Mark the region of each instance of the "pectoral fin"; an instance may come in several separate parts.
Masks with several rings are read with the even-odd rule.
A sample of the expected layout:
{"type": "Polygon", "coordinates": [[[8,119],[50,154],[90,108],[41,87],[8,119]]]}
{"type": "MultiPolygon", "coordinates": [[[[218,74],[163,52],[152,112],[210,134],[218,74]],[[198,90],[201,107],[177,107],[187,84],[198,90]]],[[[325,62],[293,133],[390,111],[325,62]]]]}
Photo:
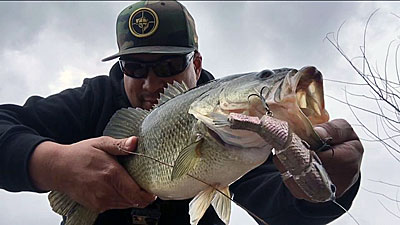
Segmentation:
{"type": "Polygon", "coordinates": [[[219,190],[226,195],[227,196],[225,196],[218,192],[216,192],[214,197],[211,203],[220,219],[226,224],[229,224],[231,212],[231,201],[230,197],[231,197],[229,189],[229,187],[219,190]],[[226,197],[228,196],[229,198],[226,197]]]}
{"type": "Polygon", "coordinates": [[[181,151],[178,157],[175,162],[171,176],[171,180],[177,179],[178,178],[186,174],[192,169],[193,169],[199,160],[201,155],[200,151],[204,138],[200,138],[191,144],[181,151]]]}
{"type": "Polygon", "coordinates": [[[191,225],[197,225],[200,220],[208,208],[212,201],[215,195],[216,191],[214,188],[211,187],[201,192],[197,195],[193,199],[189,204],[189,209],[190,221],[191,225]]]}

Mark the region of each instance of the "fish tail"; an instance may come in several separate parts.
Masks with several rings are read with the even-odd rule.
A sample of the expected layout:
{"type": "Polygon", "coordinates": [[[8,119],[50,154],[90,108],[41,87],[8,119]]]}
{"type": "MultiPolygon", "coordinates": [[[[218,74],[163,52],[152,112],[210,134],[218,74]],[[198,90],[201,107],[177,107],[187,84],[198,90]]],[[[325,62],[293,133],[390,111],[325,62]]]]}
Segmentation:
{"type": "Polygon", "coordinates": [[[63,193],[55,191],[51,191],[48,197],[50,204],[54,212],[66,217],[65,221],[65,225],[90,225],[94,223],[98,215],[98,213],[85,207],[84,207],[73,200],[67,195],[63,193]]]}

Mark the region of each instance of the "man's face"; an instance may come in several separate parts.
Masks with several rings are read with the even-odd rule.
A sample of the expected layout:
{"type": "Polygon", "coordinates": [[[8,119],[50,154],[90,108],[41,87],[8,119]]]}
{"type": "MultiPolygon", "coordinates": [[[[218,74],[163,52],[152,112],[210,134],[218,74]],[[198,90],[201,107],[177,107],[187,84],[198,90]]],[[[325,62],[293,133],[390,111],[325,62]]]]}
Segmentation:
{"type": "MultiPolygon", "coordinates": [[[[153,105],[157,104],[157,100],[162,92],[164,87],[166,87],[168,83],[172,84],[174,80],[180,82],[184,81],[188,86],[190,88],[195,87],[196,83],[199,78],[201,70],[201,55],[196,52],[192,60],[190,60],[189,64],[184,71],[180,73],[170,77],[160,77],[156,75],[152,67],[148,68],[148,73],[146,78],[133,78],[124,74],[124,87],[127,95],[132,107],[139,107],[145,109],[151,109],[153,105]]],[[[161,54],[138,54],[134,55],[130,55],[125,57],[126,60],[138,61],[143,62],[153,62],[158,60],[165,55],[161,54]]]]}

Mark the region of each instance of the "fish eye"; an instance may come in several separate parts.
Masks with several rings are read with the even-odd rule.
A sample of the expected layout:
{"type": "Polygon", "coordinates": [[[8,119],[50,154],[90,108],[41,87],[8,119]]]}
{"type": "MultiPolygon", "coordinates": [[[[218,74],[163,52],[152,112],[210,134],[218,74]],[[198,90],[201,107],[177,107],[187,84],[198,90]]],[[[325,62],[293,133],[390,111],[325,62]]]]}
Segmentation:
{"type": "Polygon", "coordinates": [[[259,72],[259,74],[258,72],[256,76],[260,78],[267,78],[273,75],[274,74],[276,74],[271,70],[267,69],[262,71],[259,72]]]}

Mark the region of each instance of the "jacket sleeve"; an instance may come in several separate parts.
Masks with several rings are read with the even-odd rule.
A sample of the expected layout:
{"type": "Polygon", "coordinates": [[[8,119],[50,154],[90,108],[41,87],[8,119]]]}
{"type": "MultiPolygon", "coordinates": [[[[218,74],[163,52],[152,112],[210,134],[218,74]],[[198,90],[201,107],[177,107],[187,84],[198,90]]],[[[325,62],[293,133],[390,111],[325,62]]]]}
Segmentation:
{"type": "MultiPolygon", "coordinates": [[[[293,224],[312,225],[326,224],[337,218],[345,212],[342,209],[331,201],[322,203],[312,203],[305,200],[296,199],[286,187],[281,178],[280,173],[273,164],[271,156],[265,163],[253,170],[231,185],[231,190],[234,194],[234,199],[271,225],[289,225],[293,224]]],[[[357,182],[340,198],[336,199],[339,204],[348,210],[351,206],[352,202],[355,197],[360,185],[360,177],[357,182]]]]}
{"type": "Polygon", "coordinates": [[[33,185],[30,178],[28,168],[30,156],[38,144],[44,141],[49,140],[64,144],[72,143],[87,138],[90,132],[93,113],[96,103],[93,99],[92,87],[84,82],[82,87],[72,89],[68,89],[58,94],[45,98],[34,96],[29,98],[23,106],[11,105],[12,104],[0,105],[0,188],[10,191],[33,191],[40,192],[33,185]]]}

